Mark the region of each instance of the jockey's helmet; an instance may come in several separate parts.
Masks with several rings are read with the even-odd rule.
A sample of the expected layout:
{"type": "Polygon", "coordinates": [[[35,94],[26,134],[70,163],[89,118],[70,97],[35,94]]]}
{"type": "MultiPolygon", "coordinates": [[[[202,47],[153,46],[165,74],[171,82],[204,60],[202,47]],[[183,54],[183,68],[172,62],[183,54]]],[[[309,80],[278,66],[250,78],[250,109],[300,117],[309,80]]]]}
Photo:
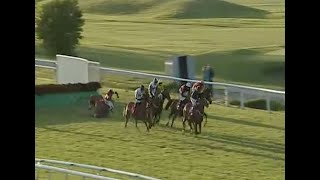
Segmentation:
{"type": "Polygon", "coordinates": [[[186,85],[186,87],[191,88],[192,87],[191,82],[187,82],[186,85]]]}
{"type": "Polygon", "coordinates": [[[153,81],[154,84],[157,84],[158,83],[158,79],[156,78],[154,78],[153,81]]]}

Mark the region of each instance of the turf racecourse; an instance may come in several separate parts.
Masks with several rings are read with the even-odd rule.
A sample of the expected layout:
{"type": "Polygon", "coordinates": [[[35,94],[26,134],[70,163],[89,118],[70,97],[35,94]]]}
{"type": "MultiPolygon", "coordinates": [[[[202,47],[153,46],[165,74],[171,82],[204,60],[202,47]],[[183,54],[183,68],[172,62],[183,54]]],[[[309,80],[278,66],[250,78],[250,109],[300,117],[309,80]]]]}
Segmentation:
{"type": "MultiPolygon", "coordinates": [[[[265,111],[228,107],[213,105],[206,109],[209,117],[207,127],[203,128],[202,134],[196,137],[188,132],[182,133],[180,120],[176,120],[175,128],[168,128],[162,125],[166,123],[167,112],[164,113],[160,126],[153,128],[150,132],[146,132],[144,125],[140,122],[137,130],[131,121],[125,129],[123,120],[122,115],[122,110],[125,103],[133,100],[133,91],[124,87],[136,86],[137,82],[127,79],[127,85],[114,83],[123,81],[110,76],[110,81],[103,79],[101,92],[105,92],[110,86],[105,85],[113,83],[120,96],[117,100],[115,113],[111,117],[100,119],[91,118],[87,106],[51,109],[40,108],[36,110],[36,157],[61,160],[113,168],[138,173],[163,179],[241,179],[272,179],[276,180],[284,179],[285,165],[285,129],[284,112],[274,112],[270,114],[265,111]]],[[[36,69],[36,84],[50,83],[54,82],[51,70],[36,69]]],[[[62,176],[56,175],[57,179],[62,176]]],[[[68,179],[78,179],[75,177],[68,179]]]]}

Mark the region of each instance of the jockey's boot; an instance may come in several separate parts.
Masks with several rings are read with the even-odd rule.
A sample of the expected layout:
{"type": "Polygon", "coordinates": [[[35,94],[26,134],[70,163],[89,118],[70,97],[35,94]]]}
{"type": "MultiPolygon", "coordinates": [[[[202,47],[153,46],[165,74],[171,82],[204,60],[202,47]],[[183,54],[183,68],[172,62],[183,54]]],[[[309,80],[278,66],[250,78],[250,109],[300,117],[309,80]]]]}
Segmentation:
{"type": "Polygon", "coordinates": [[[180,111],[181,105],[182,102],[180,100],[177,106],[177,110],[180,111]]]}
{"type": "Polygon", "coordinates": [[[190,112],[189,110],[191,117],[193,115],[193,111],[195,107],[196,106],[192,106],[190,109],[190,112]]]}
{"type": "Polygon", "coordinates": [[[134,115],[137,107],[137,103],[135,103],[133,108],[134,110],[133,109],[133,113],[134,115]]]}

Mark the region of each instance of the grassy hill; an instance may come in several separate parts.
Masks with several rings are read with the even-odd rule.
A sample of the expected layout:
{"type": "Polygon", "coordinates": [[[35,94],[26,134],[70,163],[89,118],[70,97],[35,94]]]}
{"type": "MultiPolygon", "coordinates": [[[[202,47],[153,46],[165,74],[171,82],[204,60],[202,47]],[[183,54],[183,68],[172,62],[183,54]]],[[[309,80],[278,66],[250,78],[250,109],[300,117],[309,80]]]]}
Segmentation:
{"type": "MultiPolygon", "coordinates": [[[[186,54],[191,55],[196,59],[197,75],[201,76],[201,66],[208,63],[214,66],[216,71],[216,80],[226,82],[245,84],[277,89],[284,89],[284,56],[275,52],[283,50],[285,46],[284,37],[284,0],[269,0],[265,1],[251,0],[157,0],[79,0],[80,7],[83,11],[86,21],[80,47],[77,51],[79,56],[100,62],[105,66],[137,70],[152,71],[160,73],[164,73],[164,61],[175,55],[186,54]]],[[[46,55],[39,45],[39,41],[36,41],[36,56],[42,57],[46,55]]],[[[39,6],[51,0],[37,2],[39,6]]]]}

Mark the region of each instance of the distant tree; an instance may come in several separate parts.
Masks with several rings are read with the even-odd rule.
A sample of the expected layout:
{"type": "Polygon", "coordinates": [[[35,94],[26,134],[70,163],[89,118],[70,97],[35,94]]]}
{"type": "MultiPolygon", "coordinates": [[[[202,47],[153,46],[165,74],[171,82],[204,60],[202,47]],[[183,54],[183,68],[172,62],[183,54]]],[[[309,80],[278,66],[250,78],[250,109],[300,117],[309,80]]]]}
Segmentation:
{"type": "Polygon", "coordinates": [[[78,5],[78,0],[55,0],[50,2],[43,5],[40,9],[38,7],[39,12],[36,18],[36,32],[39,39],[42,40],[43,46],[47,51],[51,55],[59,54],[68,55],[74,55],[75,46],[79,44],[79,40],[82,38],[81,34],[83,29],[81,28],[84,24],[84,20],[82,17],[82,13],[78,5]]]}

